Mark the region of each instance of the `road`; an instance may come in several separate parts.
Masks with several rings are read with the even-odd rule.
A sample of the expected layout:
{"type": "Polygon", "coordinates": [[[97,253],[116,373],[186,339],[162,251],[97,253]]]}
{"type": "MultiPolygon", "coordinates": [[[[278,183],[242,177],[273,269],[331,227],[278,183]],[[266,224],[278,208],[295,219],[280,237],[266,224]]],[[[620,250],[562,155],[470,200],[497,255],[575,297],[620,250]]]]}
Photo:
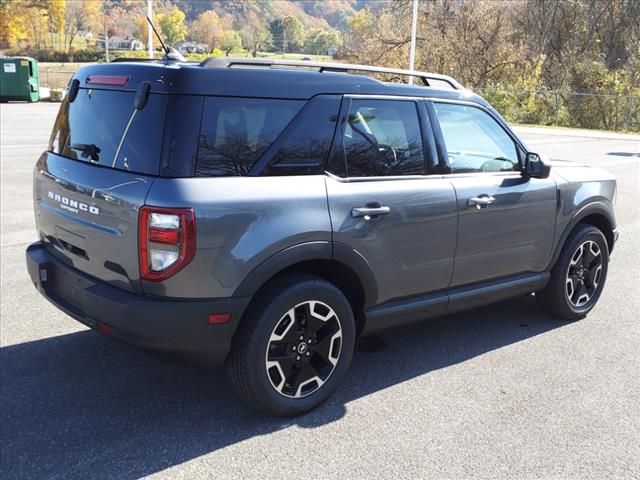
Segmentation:
{"type": "Polygon", "coordinates": [[[413,479],[640,478],[640,246],[640,137],[528,128],[520,129],[531,149],[549,154],[551,158],[577,160],[607,168],[620,179],[617,206],[621,239],[612,258],[607,286],[597,307],[585,320],[564,324],[541,314],[529,296],[391,332],[382,339],[364,341],[343,384],[328,403],[310,414],[293,420],[266,418],[244,407],[229,389],[223,374],[185,368],[157,360],[88,330],[50,305],[31,286],[24,267],[24,249],[35,237],[31,200],[31,168],[46,144],[57,106],[52,104],[1,105],[1,333],[0,338],[1,478],[162,478],[413,479]]]}

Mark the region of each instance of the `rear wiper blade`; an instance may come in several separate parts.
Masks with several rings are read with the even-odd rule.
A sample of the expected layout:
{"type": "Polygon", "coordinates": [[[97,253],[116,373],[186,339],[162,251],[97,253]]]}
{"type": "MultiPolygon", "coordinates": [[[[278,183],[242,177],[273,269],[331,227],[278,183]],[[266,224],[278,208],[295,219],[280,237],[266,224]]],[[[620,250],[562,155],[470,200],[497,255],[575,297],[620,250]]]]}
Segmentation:
{"type": "MultiPolygon", "coordinates": [[[[141,83],[134,98],[134,109],[124,130],[122,136],[115,152],[112,164],[112,168],[115,168],[122,147],[129,130],[138,111],[141,111],[146,105],[149,98],[150,90],[151,86],[150,82],[146,81],[141,83]]],[[[127,171],[129,168],[127,161],[127,157],[125,157],[123,166],[127,171]]]]}
{"type": "Polygon", "coordinates": [[[101,150],[97,145],[93,144],[73,144],[69,147],[73,150],[79,151],[83,154],[81,156],[84,158],[90,158],[92,162],[97,162],[99,159],[99,154],[101,150]]]}

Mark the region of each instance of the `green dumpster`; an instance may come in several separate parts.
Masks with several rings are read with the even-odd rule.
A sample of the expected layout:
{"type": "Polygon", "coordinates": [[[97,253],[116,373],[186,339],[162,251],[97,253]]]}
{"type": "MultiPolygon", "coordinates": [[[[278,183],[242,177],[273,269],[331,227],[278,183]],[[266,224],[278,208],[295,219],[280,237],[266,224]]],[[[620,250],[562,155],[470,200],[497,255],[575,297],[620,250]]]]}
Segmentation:
{"type": "Polygon", "coordinates": [[[38,65],[35,59],[28,57],[4,57],[0,59],[0,101],[4,102],[11,101],[20,101],[37,102],[39,99],[39,86],[38,65]]]}

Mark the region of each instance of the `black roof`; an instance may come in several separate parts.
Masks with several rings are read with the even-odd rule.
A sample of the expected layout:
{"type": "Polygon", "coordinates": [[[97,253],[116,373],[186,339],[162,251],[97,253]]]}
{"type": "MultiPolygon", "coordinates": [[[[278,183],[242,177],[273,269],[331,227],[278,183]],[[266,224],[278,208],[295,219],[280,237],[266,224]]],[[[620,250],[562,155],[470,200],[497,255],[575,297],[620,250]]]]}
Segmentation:
{"type": "Polygon", "coordinates": [[[201,64],[189,62],[137,61],[128,62],[124,61],[86,66],[77,71],[74,77],[80,81],[80,87],[91,88],[87,80],[91,75],[126,76],[130,78],[124,87],[95,86],[95,88],[109,88],[135,91],[142,81],[151,81],[151,92],[190,95],[204,95],[294,99],[308,99],[319,94],[356,94],[424,97],[463,100],[488,105],[481,97],[463,88],[451,78],[441,75],[354,65],[262,61],[253,59],[217,59],[213,61],[206,61],[201,64]],[[421,78],[426,84],[435,80],[439,86],[423,86],[384,82],[363,74],[345,73],[370,68],[374,73],[409,74],[421,78]],[[450,82],[453,88],[443,87],[450,82]]]}

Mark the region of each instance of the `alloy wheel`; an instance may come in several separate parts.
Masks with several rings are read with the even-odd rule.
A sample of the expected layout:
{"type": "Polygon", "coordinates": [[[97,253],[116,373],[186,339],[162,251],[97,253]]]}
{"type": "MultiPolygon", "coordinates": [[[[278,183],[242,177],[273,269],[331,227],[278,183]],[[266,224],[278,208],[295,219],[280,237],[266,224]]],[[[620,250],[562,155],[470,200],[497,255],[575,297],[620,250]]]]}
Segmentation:
{"type": "Polygon", "coordinates": [[[565,282],[565,292],[568,300],[572,306],[580,308],[585,306],[593,297],[597,290],[601,277],[603,265],[602,252],[598,244],[592,240],[587,240],[578,246],[571,259],[568,269],[565,282]]]}
{"type": "Polygon", "coordinates": [[[342,344],[342,330],[339,318],[332,308],[322,302],[315,300],[310,300],[298,304],[286,312],[277,323],[269,338],[265,359],[265,366],[270,383],[277,392],[286,397],[299,398],[307,396],[318,390],[329,379],[339,360],[342,344]]]}

